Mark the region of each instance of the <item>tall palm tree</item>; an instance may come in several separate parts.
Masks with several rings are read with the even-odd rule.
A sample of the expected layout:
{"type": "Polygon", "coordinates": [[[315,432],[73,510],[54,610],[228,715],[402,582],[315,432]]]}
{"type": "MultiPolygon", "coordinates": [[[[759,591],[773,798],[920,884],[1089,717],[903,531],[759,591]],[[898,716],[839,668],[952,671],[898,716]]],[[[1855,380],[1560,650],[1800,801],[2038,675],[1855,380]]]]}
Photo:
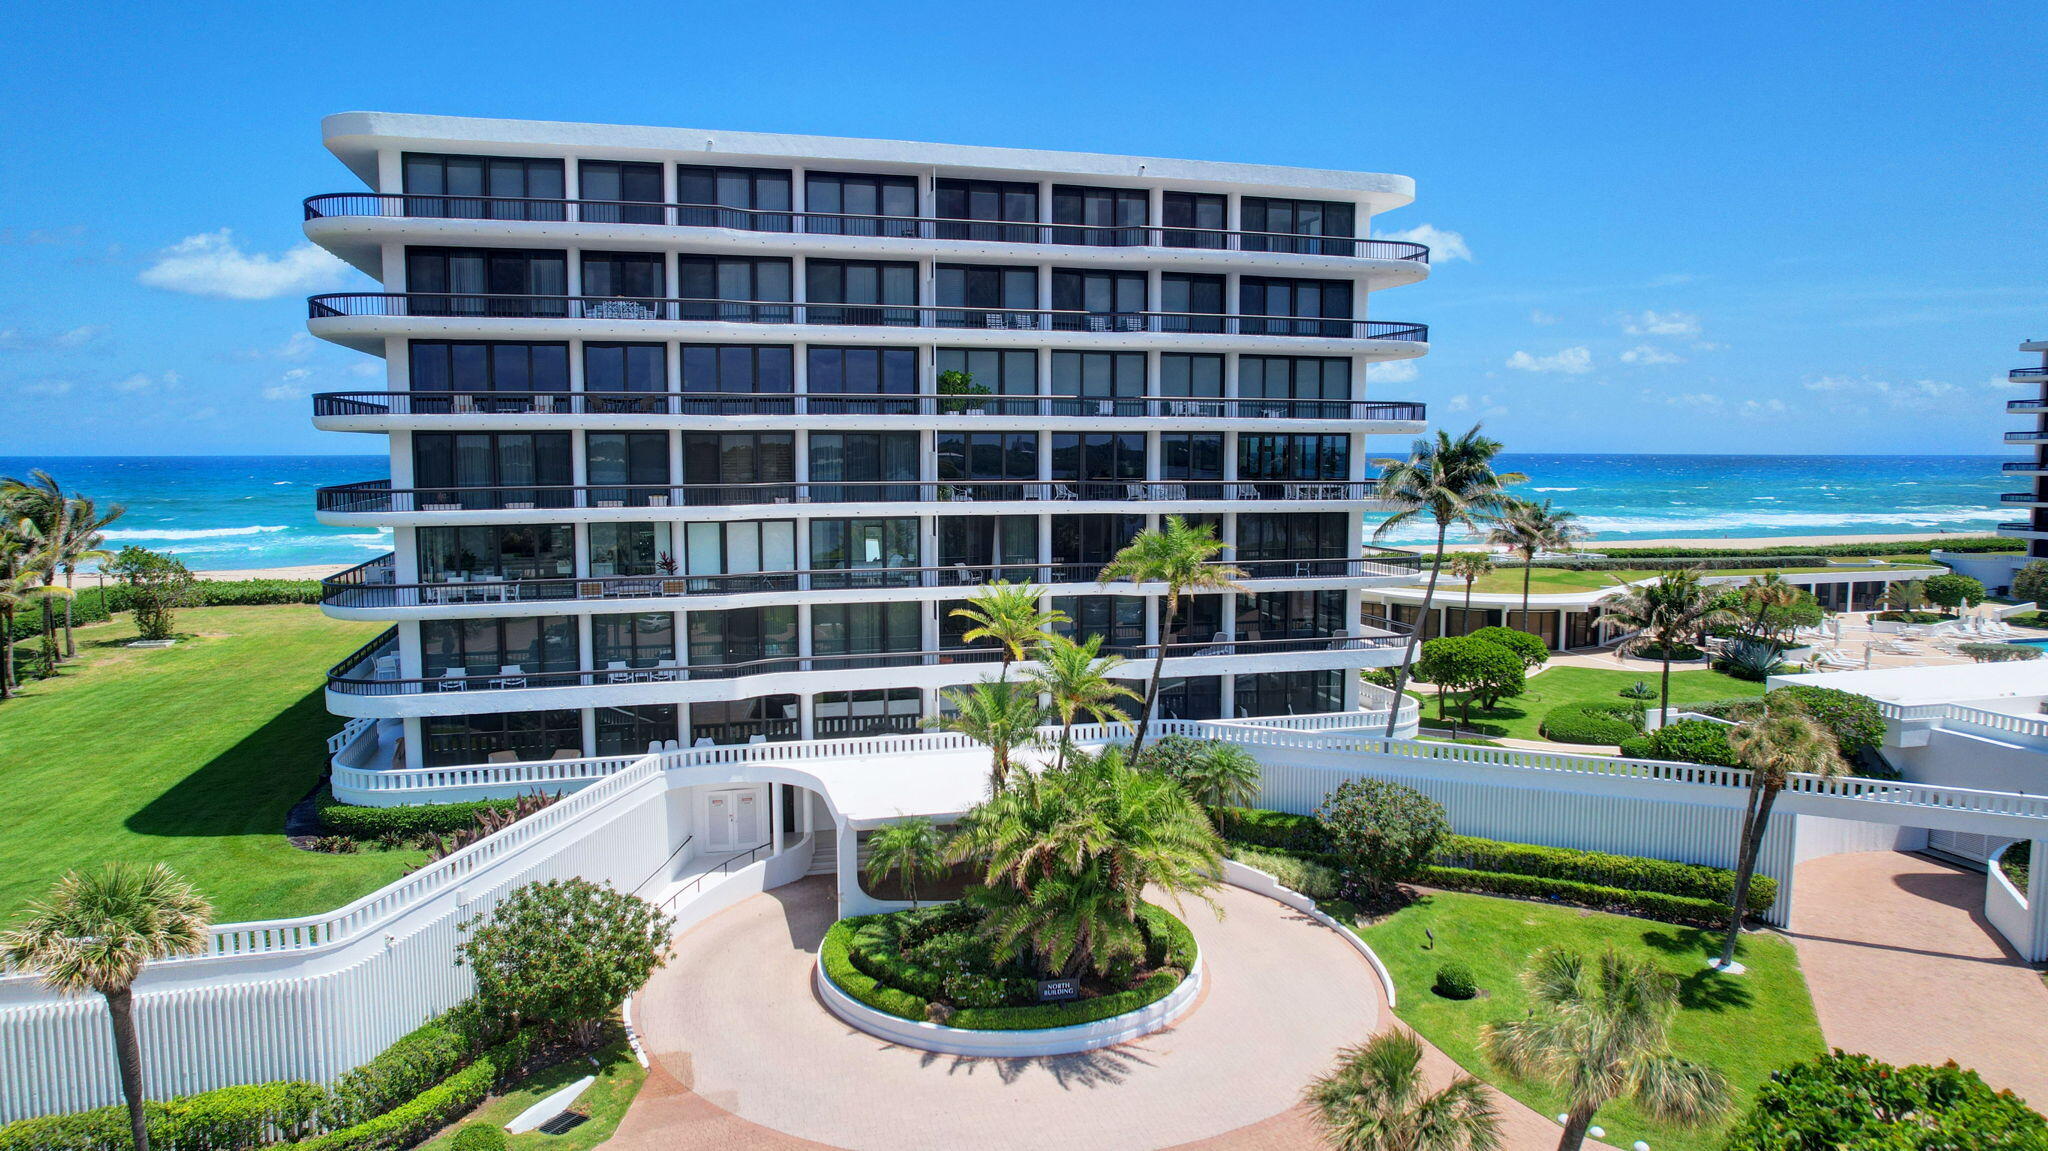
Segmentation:
{"type": "Polygon", "coordinates": [[[1730,747],[1739,763],[1751,772],[1740,835],[1738,863],[1728,932],[1717,967],[1727,970],[1733,966],[1741,924],[1746,913],[1750,883],[1776,798],[1794,773],[1831,778],[1848,771],[1833,732],[1787,701],[1773,701],[1768,694],[1760,700],[1748,701],[1733,713],[1739,724],[1728,736],[1730,747]]]}
{"type": "Polygon", "coordinates": [[[10,518],[20,518],[32,546],[27,566],[36,573],[47,592],[41,597],[43,658],[47,674],[53,674],[58,658],[54,605],[57,595],[48,589],[54,588],[60,569],[59,549],[69,530],[69,515],[72,506],[58,482],[46,471],[34,469],[27,480],[0,476],[0,505],[5,507],[10,518]]]}
{"type": "Polygon", "coordinates": [[[1040,605],[1047,589],[1006,581],[998,581],[981,587],[966,607],[953,609],[950,614],[976,625],[961,636],[969,643],[983,638],[996,640],[1002,650],[999,680],[1006,681],[1010,664],[1024,660],[1027,651],[1045,638],[1053,626],[1068,621],[1063,612],[1045,610],[1040,605]]]}
{"type": "Polygon", "coordinates": [[[905,895],[915,908],[918,902],[916,890],[920,880],[941,875],[945,864],[945,846],[943,837],[929,816],[915,816],[885,825],[872,833],[868,841],[869,855],[865,868],[868,881],[876,882],[893,872],[898,876],[905,895]]]}
{"type": "Polygon", "coordinates": [[[1465,585],[1464,602],[1465,630],[1471,632],[1470,621],[1471,607],[1474,585],[1478,579],[1490,574],[1496,569],[1490,556],[1484,553],[1460,553],[1449,560],[1448,569],[1454,578],[1462,581],[1465,585]]]}
{"type": "Polygon", "coordinates": [[[1397,1027],[1339,1052],[1335,1067],[1312,1082],[1303,1094],[1325,1143],[1337,1151],[1493,1151],[1501,1145],[1499,1116],[1486,1086],[1476,1079],[1460,1073],[1438,1092],[1427,1092],[1421,1065],[1422,1045],[1412,1032],[1397,1027]]]}
{"type": "Polygon", "coordinates": [[[1541,552],[1570,552],[1575,544],[1587,538],[1591,533],[1576,522],[1576,513],[1552,507],[1552,501],[1547,498],[1539,502],[1517,499],[1507,500],[1498,522],[1489,535],[1489,543],[1506,547],[1523,558],[1521,630],[1530,631],[1530,590],[1534,557],[1541,552]]]}
{"type": "Polygon", "coordinates": [[[1725,1113],[1730,1105],[1729,1085],[1717,1070],[1676,1057],[1668,1049],[1668,1030],[1679,1005],[1679,981],[1646,960],[1622,956],[1611,945],[1591,963],[1574,951],[1556,946],[1539,952],[1522,978],[1532,1002],[1528,1017],[1489,1024],[1482,1029],[1482,1047],[1489,1059],[1511,1074],[1549,1083],[1566,1094],[1568,1114],[1557,1151],[1577,1151],[1598,1108],[1617,1098],[1629,1098],[1651,1116],[1684,1124],[1705,1123],[1725,1113]]]}
{"type": "Polygon", "coordinates": [[[1634,631],[1617,645],[1619,653],[1633,654],[1654,646],[1660,649],[1662,665],[1660,714],[1669,715],[1671,655],[1675,645],[1693,640],[1704,628],[1731,620],[1732,616],[1717,604],[1718,594],[1703,584],[1698,569],[1675,569],[1660,573],[1653,583],[1630,587],[1614,598],[1603,601],[1603,621],[1634,631]]]}
{"type": "Polygon", "coordinates": [[[0,936],[0,957],[12,966],[40,973],[46,986],[63,995],[97,992],[107,1001],[120,1077],[137,1151],[148,1151],[140,1044],[135,1022],[132,986],[146,961],[206,951],[212,907],[184,879],[166,865],[139,866],[114,862],[95,872],[72,871],[57,882],[48,896],[29,905],[22,925],[0,936]]]}
{"type": "Polygon", "coordinates": [[[1143,746],[1158,696],[1167,644],[1183,598],[1193,593],[1244,590],[1236,581],[1245,575],[1237,567],[1212,561],[1227,547],[1216,536],[1212,524],[1190,524],[1181,516],[1169,515],[1162,528],[1141,530],[1097,575],[1100,585],[1123,579],[1135,584],[1162,583],[1166,586],[1164,609],[1158,625],[1159,642],[1130,753],[1134,762],[1143,746]]]}
{"type": "Polygon", "coordinates": [[[1492,465],[1503,445],[1482,435],[1478,424],[1455,439],[1440,429],[1433,440],[1416,440],[1407,459],[1384,462],[1378,499],[1397,508],[1373,533],[1375,542],[1408,521],[1427,515],[1437,529],[1430,575],[1415,626],[1405,646],[1393,687],[1393,700],[1384,735],[1392,739],[1417,648],[1427,629],[1443,564],[1448,532],[1454,525],[1477,531],[1481,521],[1497,515],[1508,497],[1504,486],[1527,479],[1519,473],[1496,473],[1492,465]]]}
{"type": "Polygon", "coordinates": [[[1750,633],[1773,644],[1782,644],[1787,635],[1796,625],[1787,626],[1787,616],[1780,614],[1773,618],[1773,613],[1782,613],[1798,604],[1806,593],[1800,588],[1789,583],[1777,572],[1770,572],[1751,579],[1738,590],[1737,597],[1747,618],[1748,629],[1750,633]]]}
{"type": "MultiPolygon", "coordinates": [[[[65,533],[56,545],[54,559],[62,568],[67,592],[75,592],[75,577],[80,563],[106,561],[113,554],[103,547],[105,540],[102,530],[125,514],[124,505],[110,505],[103,515],[90,497],[73,494],[65,533]]],[[[66,597],[63,618],[64,658],[74,658],[76,653],[73,635],[73,594],[66,597]]]]}
{"type": "Polygon", "coordinates": [[[953,714],[930,717],[923,722],[927,727],[959,733],[991,747],[991,793],[1000,793],[1007,784],[1014,749],[1032,740],[1047,713],[1038,703],[1038,692],[1028,685],[1003,680],[983,681],[966,690],[949,689],[942,693],[955,709],[953,714]]]}
{"type": "Polygon", "coordinates": [[[1121,655],[1099,656],[1103,636],[1093,633],[1078,643],[1065,636],[1053,636],[1038,645],[1032,655],[1037,666],[1027,673],[1027,680],[1052,701],[1052,708],[1062,724],[1056,766],[1064,764],[1076,719],[1085,712],[1096,723],[1129,722],[1129,716],[1115,701],[1140,698],[1138,693],[1110,676],[1126,662],[1121,655]]]}

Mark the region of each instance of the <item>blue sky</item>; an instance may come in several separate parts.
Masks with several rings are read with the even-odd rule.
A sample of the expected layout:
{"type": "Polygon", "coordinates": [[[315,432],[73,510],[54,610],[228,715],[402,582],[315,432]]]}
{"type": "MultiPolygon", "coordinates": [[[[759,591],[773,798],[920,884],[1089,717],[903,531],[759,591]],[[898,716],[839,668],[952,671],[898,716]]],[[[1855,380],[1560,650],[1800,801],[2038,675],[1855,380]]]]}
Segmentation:
{"type": "Polygon", "coordinates": [[[2048,249],[2039,158],[2048,106],[2034,78],[2048,13],[2042,5],[1325,4],[759,5],[759,3],[409,4],[173,6],[27,7],[11,14],[0,57],[0,381],[8,400],[0,453],[365,452],[370,440],[311,431],[307,392],[376,386],[358,356],[305,337],[302,297],[352,280],[303,247],[299,199],[358,186],[318,142],[322,114],[365,109],[889,137],[1379,170],[1416,177],[1418,202],[1376,221],[1376,232],[1443,232],[1431,280],[1374,296],[1374,317],[1429,321],[1435,348],[1411,378],[1378,380],[1375,398],[1428,400],[1434,423],[1460,427],[1483,416],[1490,431],[1521,451],[1993,452],[2017,341],[2048,336],[2048,249]]]}

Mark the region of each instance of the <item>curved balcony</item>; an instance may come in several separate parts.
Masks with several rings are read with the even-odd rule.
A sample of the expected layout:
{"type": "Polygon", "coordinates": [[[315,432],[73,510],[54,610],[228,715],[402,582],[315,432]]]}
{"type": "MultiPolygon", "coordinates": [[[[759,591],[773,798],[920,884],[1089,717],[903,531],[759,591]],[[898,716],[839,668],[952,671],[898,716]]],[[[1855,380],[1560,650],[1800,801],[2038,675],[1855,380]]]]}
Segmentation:
{"type": "Polygon", "coordinates": [[[2009,492],[2000,494],[2000,502],[2008,504],[2048,504],[2048,496],[2033,492],[2009,492]]]}
{"type": "Polygon", "coordinates": [[[1428,264],[1429,248],[1414,242],[1310,234],[1237,231],[1156,226],[1097,227],[1062,224],[745,209],[706,205],[613,201],[347,192],[315,195],[304,200],[305,219],[376,218],[708,228],[739,232],[884,239],[931,240],[1101,248],[1134,248],[1300,254],[1428,264]]]}
{"type": "Polygon", "coordinates": [[[2037,365],[2028,367],[2018,368],[2010,370],[2008,374],[2009,381],[2016,382],[2048,382],[2048,366],[2037,365]]]}
{"type": "Polygon", "coordinates": [[[2020,460],[2018,461],[2006,461],[2001,464],[2001,471],[2010,474],[2035,474],[2048,473],[2048,462],[2033,460],[2020,460]]]}
{"type": "Polygon", "coordinates": [[[2048,414],[2048,399],[2040,398],[2026,398],[2007,401],[2006,409],[2009,414],[2048,414]]]}
{"type": "Polygon", "coordinates": [[[2048,530],[2037,529],[2031,521],[2008,521],[1996,524],[1996,530],[1999,534],[2048,537],[2048,530]]]}
{"type": "Polygon", "coordinates": [[[2004,434],[2003,439],[2005,443],[2028,444],[2037,444],[2048,443],[2048,429],[2032,429],[2022,431],[2008,432],[2004,434]]]}

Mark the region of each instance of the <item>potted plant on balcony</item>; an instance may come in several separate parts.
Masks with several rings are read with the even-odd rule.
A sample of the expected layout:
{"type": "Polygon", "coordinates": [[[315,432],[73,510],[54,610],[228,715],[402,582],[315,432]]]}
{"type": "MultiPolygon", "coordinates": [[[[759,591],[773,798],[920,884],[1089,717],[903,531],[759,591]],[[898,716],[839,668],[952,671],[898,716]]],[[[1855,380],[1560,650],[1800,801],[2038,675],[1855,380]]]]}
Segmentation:
{"type": "MultiPolygon", "coordinates": [[[[937,391],[940,396],[986,396],[992,394],[987,387],[974,383],[971,373],[959,370],[949,370],[939,374],[937,381],[937,391]]],[[[987,411],[986,406],[977,402],[958,399],[940,399],[939,410],[942,414],[959,414],[971,411],[978,412],[987,411]]]]}

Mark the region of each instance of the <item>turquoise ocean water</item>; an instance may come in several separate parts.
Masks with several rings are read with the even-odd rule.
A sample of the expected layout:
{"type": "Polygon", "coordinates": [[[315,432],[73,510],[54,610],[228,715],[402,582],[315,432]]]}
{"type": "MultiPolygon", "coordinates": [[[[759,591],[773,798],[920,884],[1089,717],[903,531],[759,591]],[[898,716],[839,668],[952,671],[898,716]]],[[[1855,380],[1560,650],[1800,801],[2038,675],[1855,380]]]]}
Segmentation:
{"type": "MultiPolygon", "coordinates": [[[[2021,486],[1999,474],[1999,456],[1820,456],[1576,455],[1515,453],[1503,456],[1502,467],[1531,475],[1519,491],[1575,511],[1601,540],[1958,531],[1985,534],[2007,514],[1997,507],[1997,494],[2021,486]]],[[[319,486],[383,477],[388,463],[382,456],[0,457],[0,475],[19,476],[38,466],[54,473],[66,488],[127,506],[127,515],[108,532],[112,546],[134,544],[178,555],[197,570],[358,562],[390,549],[389,533],[319,525],[313,515],[313,490],[319,486]]],[[[1390,542],[1419,542],[1422,531],[1390,535],[1390,542]]]]}

